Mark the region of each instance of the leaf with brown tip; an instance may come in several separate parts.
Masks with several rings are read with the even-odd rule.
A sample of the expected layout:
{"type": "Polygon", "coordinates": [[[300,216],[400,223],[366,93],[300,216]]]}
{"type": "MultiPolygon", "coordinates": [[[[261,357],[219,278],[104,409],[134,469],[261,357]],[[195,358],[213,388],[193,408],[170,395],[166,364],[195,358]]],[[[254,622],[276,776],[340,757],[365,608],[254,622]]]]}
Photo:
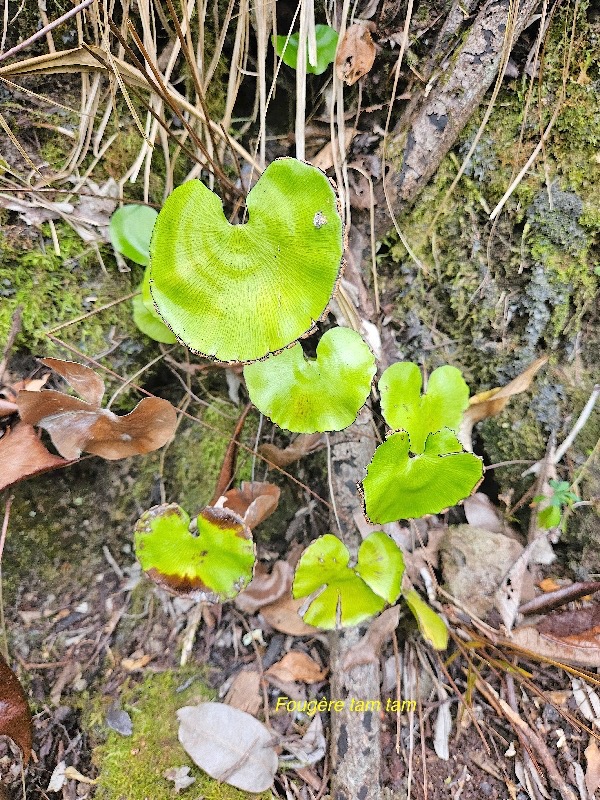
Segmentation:
{"type": "Polygon", "coordinates": [[[79,396],[94,406],[99,406],[104,395],[105,387],[103,380],[90,368],[76,362],[68,361],[52,358],[46,358],[41,360],[42,363],[61,375],[79,396]]]}
{"type": "Polygon", "coordinates": [[[0,476],[0,491],[26,478],[46,472],[67,465],[69,461],[50,453],[39,439],[33,427],[21,421],[0,439],[0,462],[2,469],[0,476]]]}
{"type": "Polygon", "coordinates": [[[0,654],[0,735],[9,736],[18,746],[22,752],[24,766],[29,762],[32,746],[32,732],[31,715],[25,695],[20,683],[15,674],[0,654]]]}

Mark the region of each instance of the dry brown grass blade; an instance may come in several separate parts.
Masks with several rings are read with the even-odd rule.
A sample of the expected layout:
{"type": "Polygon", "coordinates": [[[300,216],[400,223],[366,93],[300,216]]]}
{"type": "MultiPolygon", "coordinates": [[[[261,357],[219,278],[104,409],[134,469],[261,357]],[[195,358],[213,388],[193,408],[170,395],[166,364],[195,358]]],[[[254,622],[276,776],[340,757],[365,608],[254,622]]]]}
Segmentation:
{"type": "Polygon", "coordinates": [[[41,177],[41,174],[38,169],[13,133],[11,129],[2,113],[0,111],[0,126],[2,127],[14,146],[29,166],[41,177]]]}

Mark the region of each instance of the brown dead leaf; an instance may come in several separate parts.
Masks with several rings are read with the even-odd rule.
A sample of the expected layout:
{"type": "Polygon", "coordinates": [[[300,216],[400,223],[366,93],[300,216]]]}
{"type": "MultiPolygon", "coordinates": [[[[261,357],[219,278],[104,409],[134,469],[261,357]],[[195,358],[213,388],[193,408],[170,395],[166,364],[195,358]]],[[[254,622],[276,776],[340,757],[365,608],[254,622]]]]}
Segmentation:
{"type": "Polygon", "coordinates": [[[276,630],[293,636],[312,635],[320,633],[319,629],[306,624],[300,616],[298,612],[304,601],[302,598],[297,600],[288,595],[271,604],[261,607],[261,614],[270,626],[276,630]]]}
{"type": "Polygon", "coordinates": [[[20,390],[16,400],[21,419],[29,425],[36,425],[48,431],[54,445],[63,457],[70,460],[76,459],[85,451],[109,460],[115,460],[156,450],[168,442],[174,433],[177,420],[176,411],[168,401],[158,398],[144,398],[128,415],[118,416],[111,411],[97,407],[104,393],[104,384],[95,373],[82,365],[46,358],[45,363],[64,377],[81,395],[95,402],[90,402],[53,390],[32,391],[20,390]]]}
{"type": "Polygon", "coordinates": [[[142,670],[153,658],[153,656],[149,654],[144,654],[136,658],[123,658],[121,661],[121,666],[128,672],[134,672],[142,670]]]}
{"type": "Polygon", "coordinates": [[[545,658],[585,667],[597,667],[600,662],[600,603],[572,611],[559,612],[548,615],[535,625],[519,627],[514,630],[510,642],[545,658]]]}
{"type": "Polygon", "coordinates": [[[249,714],[253,716],[257,715],[262,705],[262,698],[260,692],[260,674],[253,670],[245,670],[238,673],[235,677],[224,699],[225,703],[249,714]]]}
{"type": "Polygon", "coordinates": [[[0,735],[5,735],[11,738],[21,750],[24,766],[29,762],[32,746],[32,727],[30,710],[23,690],[15,674],[0,654],[0,735]]]}
{"type": "Polygon", "coordinates": [[[249,482],[243,481],[239,489],[231,489],[216,503],[217,507],[227,508],[239,515],[248,527],[252,529],[269,517],[277,508],[280,496],[280,488],[270,482],[249,482]]]}
{"type": "Polygon", "coordinates": [[[594,797],[596,791],[600,786],[600,749],[594,737],[590,737],[590,741],[588,746],[584,752],[586,757],[587,765],[585,776],[585,784],[590,797],[594,797]]]}
{"type": "Polygon", "coordinates": [[[319,682],[324,679],[328,672],[326,668],[322,669],[310,656],[303,652],[292,650],[284,655],[282,659],[274,664],[266,671],[266,675],[275,677],[279,680],[286,681],[302,682],[310,684],[319,682]]]}
{"type": "Polygon", "coordinates": [[[465,449],[472,451],[472,441],[471,437],[474,424],[485,419],[499,414],[507,405],[511,397],[527,390],[536,374],[547,361],[547,357],[545,356],[536,360],[523,372],[505,386],[496,388],[477,394],[470,398],[469,405],[463,417],[458,436],[465,449]]]}
{"type": "Polygon", "coordinates": [[[67,465],[71,462],[49,452],[40,440],[33,427],[20,421],[0,439],[0,463],[2,467],[0,478],[0,491],[24,479],[67,465]]]}
{"type": "Polygon", "coordinates": [[[0,417],[10,416],[18,411],[16,404],[2,398],[0,398],[0,417]]]}
{"type": "Polygon", "coordinates": [[[352,647],[347,651],[342,666],[345,671],[349,671],[353,666],[370,663],[378,663],[382,647],[398,626],[400,614],[400,606],[396,605],[383,611],[369,626],[367,631],[357,644],[352,647]]]}
{"type": "MultiPolygon", "coordinates": [[[[42,363],[63,377],[79,396],[92,405],[99,406],[104,395],[105,390],[105,386],[102,380],[92,369],[79,363],[51,358],[46,358],[41,360],[42,363]]],[[[28,386],[28,391],[35,391],[34,387],[28,386]]]]}
{"type": "Polygon", "coordinates": [[[260,561],[256,566],[254,576],[249,585],[234,599],[236,605],[243,613],[254,614],[264,606],[271,604],[284,596],[289,595],[292,585],[294,570],[287,561],[277,560],[273,566],[271,573],[268,573],[266,568],[260,561]]]}
{"type": "Polygon", "coordinates": [[[317,433],[313,434],[300,434],[296,438],[289,446],[283,449],[271,444],[264,444],[259,449],[259,453],[272,465],[277,467],[284,468],[305,456],[316,451],[321,448],[322,434],[317,433]]]}
{"type": "Polygon", "coordinates": [[[348,27],[338,47],[335,62],[337,76],[341,81],[345,81],[348,85],[352,85],[371,70],[376,56],[376,48],[371,36],[372,23],[357,22],[348,27]]]}

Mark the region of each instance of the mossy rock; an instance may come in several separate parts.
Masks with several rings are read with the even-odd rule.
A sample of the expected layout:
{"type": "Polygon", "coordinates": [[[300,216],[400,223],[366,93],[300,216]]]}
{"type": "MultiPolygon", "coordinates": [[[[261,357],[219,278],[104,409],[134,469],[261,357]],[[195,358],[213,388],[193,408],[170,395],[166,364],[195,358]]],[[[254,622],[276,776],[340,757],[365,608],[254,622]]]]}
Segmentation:
{"type": "MultiPolygon", "coordinates": [[[[478,445],[490,462],[542,458],[552,432],[559,443],[567,436],[596,383],[600,363],[598,297],[600,289],[600,27],[585,2],[580,5],[565,104],[545,148],[545,165],[541,155],[520,183],[492,229],[488,216],[537,142],[542,128],[554,111],[562,85],[562,73],[568,41],[564,11],[558,12],[550,29],[541,72],[541,105],[537,106],[537,89],[524,130],[524,146],[519,162],[516,157],[528,84],[525,78],[505,83],[468,167],[431,230],[431,224],[480,126],[485,107],[478,111],[413,208],[403,214],[398,223],[426,268],[419,270],[393,232],[381,243],[379,262],[383,304],[390,304],[400,357],[422,363],[429,372],[444,362],[461,368],[473,393],[504,385],[545,352],[551,359],[525,394],[513,399],[501,415],[477,427],[478,445]]],[[[573,480],[600,436],[600,415],[596,410],[559,467],[560,478],[573,480]]],[[[530,486],[532,478],[521,479],[522,465],[494,470],[493,476],[500,494],[512,491],[515,500],[530,486]]],[[[580,514],[578,509],[569,519],[567,537],[592,510],[580,514]]],[[[580,487],[583,500],[597,495],[590,481],[580,487]]],[[[590,553],[589,534],[584,535],[590,553]]]]}
{"type": "Polygon", "coordinates": [[[205,676],[197,669],[186,669],[149,675],[137,686],[124,686],[118,699],[123,709],[128,712],[132,720],[133,732],[132,736],[123,736],[104,726],[104,716],[113,699],[105,698],[93,702],[85,717],[93,737],[102,740],[93,750],[93,760],[98,770],[98,783],[95,800],[154,800],[175,796],[172,783],[163,776],[166,770],[183,766],[190,766],[190,776],[197,780],[190,787],[180,792],[179,796],[183,798],[210,800],[241,800],[248,798],[267,800],[272,797],[271,793],[251,794],[217,782],[193,764],[178,740],[177,710],[182,707],[213,699],[214,695],[201,680],[205,676]]]}

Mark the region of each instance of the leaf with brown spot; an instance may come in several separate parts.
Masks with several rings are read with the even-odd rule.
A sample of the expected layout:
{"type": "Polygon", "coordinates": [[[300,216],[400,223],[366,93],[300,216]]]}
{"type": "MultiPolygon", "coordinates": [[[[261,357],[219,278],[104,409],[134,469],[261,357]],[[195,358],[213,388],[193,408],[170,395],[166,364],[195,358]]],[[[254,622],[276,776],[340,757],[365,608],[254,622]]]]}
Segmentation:
{"type": "Polygon", "coordinates": [[[300,434],[296,438],[290,445],[283,449],[271,444],[264,444],[259,449],[260,455],[272,466],[284,468],[307,455],[317,451],[322,445],[322,433],[314,433],[312,434],[300,434]]]}
{"type": "Polygon", "coordinates": [[[503,387],[498,387],[472,396],[469,401],[469,406],[465,411],[458,435],[460,441],[466,449],[472,451],[472,442],[471,438],[473,426],[478,422],[501,413],[513,396],[527,390],[536,374],[547,361],[547,357],[545,356],[536,360],[523,372],[503,387]]]}
{"type": "Polygon", "coordinates": [[[310,656],[303,652],[292,650],[284,655],[282,659],[274,664],[267,670],[265,674],[277,678],[278,680],[285,681],[303,682],[309,684],[320,682],[324,679],[328,671],[326,668],[322,669],[310,656]]]}
{"type": "Polygon", "coordinates": [[[358,22],[348,27],[338,47],[335,62],[337,75],[340,80],[352,85],[371,70],[376,56],[376,48],[371,36],[372,23],[358,22]]]}
{"type": "Polygon", "coordinates": [[[0,463],[2,467],[0,475],[0,491],[24,479],[67,465],[69,461],[49,452],[40,440],[33,427],[20,421],[0,439],[0,463]]]}
{"type": "Polygon", "coordinates": [[[21,419],[30,425],[37,425],[48,432],[54,445],[63,457],[70,460],[78,459],[82,452],[92,453],[108,460],[115,460],[156,450],[168,442],[173,436],[177,420],[176,411],[168,401],[158,398],[144,398],[128,415],[118,416],[109,410],[100,408],[98,404],[104,392],[104,384],[91,370],[73,362],[65,362],[47,358],[44,363],[56,370],[89,400],[96,400],[96,404],[53,390],[32,391],[20,390],[16,400],[21,419]]]}
{"type": "Polygon", "coordinates": [[[251,580],[254,563],[254,546],[250,530],[237,515],[226,509],[205,507],[193,522],[183,509],[175,504],[165,504],[152,508],[144,513],[136,524],[135,537],[136,554],[143,569],[151,579],[172,593],[190,597],[199,601],[211,603],[223,602],[236,596],[251,580]]]}
{"type": "Polygon", "coordinates": [[[253,579],[245,590],[239,594],[235,601],[237,607],[246,614],[254,614],[263,607],[275,602],[286,595],[290,595],[293,578],[293,568],[287,561],[277,560],[273,566],[270,574],[262,563],[257,565],[253,579]]]}
{"type": "Polygon", "coordinates": [[[253,529],[271,515],[277,508],[280,496],[280,488],[270,482],[249,482],[243,481],[240,488],[227,491],[223,497],[222,507],[230,509],[241,517],[249,528],[253,529]]]}
{"type": "Polygon", "coordinates": [[[23,690],[15,674],[0,654],[0,735],[5,735],[11,738],[21,750],[24,766],[29,762],[32,746],[32,727],[30,710],[23,690]]]}

